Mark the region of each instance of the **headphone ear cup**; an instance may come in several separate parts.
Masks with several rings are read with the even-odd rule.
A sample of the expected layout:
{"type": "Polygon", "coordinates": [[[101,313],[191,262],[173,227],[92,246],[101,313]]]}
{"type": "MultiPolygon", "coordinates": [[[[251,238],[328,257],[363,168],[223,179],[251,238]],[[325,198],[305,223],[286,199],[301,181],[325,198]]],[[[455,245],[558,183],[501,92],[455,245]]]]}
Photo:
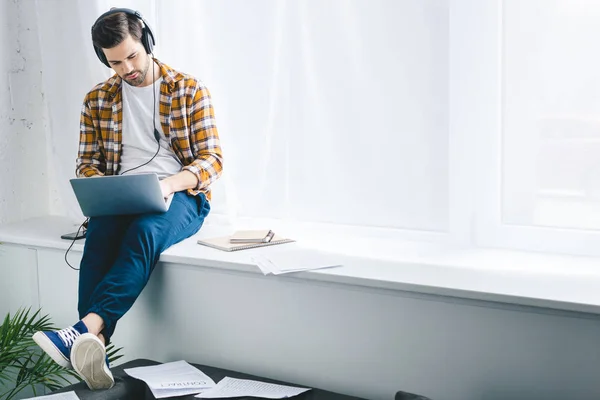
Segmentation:
{"type": "Polygon", "coordinates": [[[141,41],[145,50],[147,54],[149,54],[153,51],[151,51],[151,46],[149,42],[148,34],[146,29],[145,26],[142,30],[141,41]]]}
{"type": "Polygon", "coordinates": [[[110,66],[102,49],[94,45],[94,49],[96,54],[101,62],[105,65],[110,68],[110,66]]]}
{"type": "Polygon", "coordinates": [[[151,29],[145,20],[143,20],[144,26],[142,30],[142,42],[147,53],[150,54],[153,52],[153,48],[155,44],[155,41],[153,33],[151,29]]]}

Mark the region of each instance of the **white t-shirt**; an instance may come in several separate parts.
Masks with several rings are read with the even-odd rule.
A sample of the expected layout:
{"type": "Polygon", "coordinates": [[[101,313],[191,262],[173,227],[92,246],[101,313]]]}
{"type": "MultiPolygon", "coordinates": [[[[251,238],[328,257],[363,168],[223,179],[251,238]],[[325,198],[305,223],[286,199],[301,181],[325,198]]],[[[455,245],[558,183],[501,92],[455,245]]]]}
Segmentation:
{"type": "Polygon", "coordinates": [[[173,175],[181,171],[182,165],[171,148],[163,132],[159,116],[160,86],[162,79],[158,79],[154,84],[143,87],[134,87],[123,81],[122,86],[123,105],[122,150],[119,174],[145,163],[151,159],[157,151],[158,145],[154,135],[154,124],[160,135],[160,149],[156,157],[148,164],[127,173],[128,174],[155,172],[161,179],[173,175]],[[153,122],[154,98],[155,102],[155,114],[153,122]],[[156,93],[153,95],[153,88],[156,93]]]}

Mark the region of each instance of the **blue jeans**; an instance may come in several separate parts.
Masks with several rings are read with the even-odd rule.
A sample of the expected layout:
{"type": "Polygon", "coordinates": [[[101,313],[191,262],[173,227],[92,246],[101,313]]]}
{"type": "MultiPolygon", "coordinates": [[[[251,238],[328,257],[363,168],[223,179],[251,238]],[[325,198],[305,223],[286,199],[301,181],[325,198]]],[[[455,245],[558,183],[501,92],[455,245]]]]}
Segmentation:
{"type": "Polygon", "coordinates": [[[94,217],[89,219],[82,260],[80,265],[78,310],[80,319],[90,313],[96,313],[105,321],[102,333],[108,344],[113,333],[117,322],[131,307],[147,283],[161,253],[170,246],[191,236],[199,230],[210,210],[210,206],[204,195],[190,196],[185,191],[175,193],[169,209],[166,213],[159,213],[136,215],[94,217]]]}

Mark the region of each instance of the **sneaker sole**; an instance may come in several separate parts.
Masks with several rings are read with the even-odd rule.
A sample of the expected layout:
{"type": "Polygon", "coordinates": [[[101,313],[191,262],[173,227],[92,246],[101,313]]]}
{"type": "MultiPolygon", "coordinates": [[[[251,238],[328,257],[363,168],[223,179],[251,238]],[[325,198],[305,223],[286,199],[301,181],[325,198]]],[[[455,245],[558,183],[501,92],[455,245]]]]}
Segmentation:
{"type": "Polygon", "coordinates": [[[64,368],[72,369],[72,365],[69,359],[67,359],[51,340],[42,332],[36,332],[32,338],[39,347],[50,357],[59,365],[64,368]]]}
{"type": "Polygon", "coordinates": [[[108,389],[114,386],[114,379],[112,374],[106,364],[106,357],[105,348],[101,341],[94,335],[86,332],[76,339],[71,350],[71,361],[73,368],[85,382],[90,390],[108,389]]]}

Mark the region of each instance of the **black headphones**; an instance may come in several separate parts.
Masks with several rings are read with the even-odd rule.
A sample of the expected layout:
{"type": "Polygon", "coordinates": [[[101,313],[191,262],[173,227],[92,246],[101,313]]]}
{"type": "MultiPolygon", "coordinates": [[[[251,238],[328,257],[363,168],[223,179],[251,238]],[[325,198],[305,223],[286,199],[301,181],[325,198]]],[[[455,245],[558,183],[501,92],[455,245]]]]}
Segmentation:
{"type": "MultiPolygon", "coordinates": [[[[123,13],[137,17],[142,23],[142,28],[141,41],[147,54],[151,54],[155,43],[155,39],[152,31],[150,27],[139,12],[128,8],[114,8],[98,17],[91,29],[92,33],[97,23],[107,16],[122,12],[123,13]]],[[[94,49],[96,54],[102,63],[108,67],[111,68],[102,49],[94,44],[94,49]]]]}

